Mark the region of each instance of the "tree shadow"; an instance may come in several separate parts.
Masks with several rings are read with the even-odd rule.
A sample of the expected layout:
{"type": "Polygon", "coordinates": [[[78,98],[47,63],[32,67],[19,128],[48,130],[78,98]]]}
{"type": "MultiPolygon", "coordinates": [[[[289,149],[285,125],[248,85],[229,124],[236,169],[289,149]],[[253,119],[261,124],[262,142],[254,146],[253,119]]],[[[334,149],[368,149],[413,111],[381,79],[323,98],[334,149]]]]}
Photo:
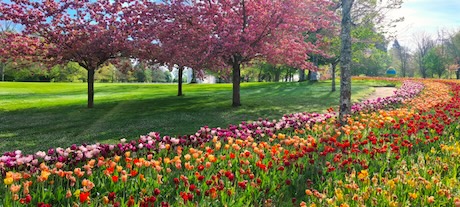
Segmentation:
{"type": "MultiPolygon", "coordinates": [[[[178,97],[170,93],[172,89],[164,90],[164,94],[150,97],[143,92],[143,96],[133,96],[122,99],[96,99],[95,108],[87,109],[85,103],[71,103],[64,105],[31,108],[11,111],[0,110],[0,152],[18,149],[31,153],[40,150],[45,150],[51,147],[66,147],[72,144],[93,143],[99,142],[106,143],[116,143],[122,138],[135,139],[144,134],[154,131],[173,136],[195,133],[199,128],[206,125],[212,127],[226,127],[230,124],[237,124],[243,121],[255,120],[259,118],[280,119],[284,114],[302,112],[319,112],[325,109],[338,104],[338,93],[331,93],[329,89],[330,85],[326,83],[314,83],[315,87],[311,87],[311,83],[274,83],[261,86],[258,84],[249,84],[242,87],[241,95],[243,105],[238,108],[231,107],[231,90],[227,90],[225,86],[211,86],[215,89],[208,91],[198,88],[185,92],[186,96],[178,97]]],[[[117,93],[128,92],[134,88],[116,90],[116,86],[111,87],[107,86],[105,90],[99,90],[100,93],[117,93]]],[[[138,90],[145,90],[141,86],[138,90]]],[[[155,95],[161,92],[156,90],[155,95]]]]}

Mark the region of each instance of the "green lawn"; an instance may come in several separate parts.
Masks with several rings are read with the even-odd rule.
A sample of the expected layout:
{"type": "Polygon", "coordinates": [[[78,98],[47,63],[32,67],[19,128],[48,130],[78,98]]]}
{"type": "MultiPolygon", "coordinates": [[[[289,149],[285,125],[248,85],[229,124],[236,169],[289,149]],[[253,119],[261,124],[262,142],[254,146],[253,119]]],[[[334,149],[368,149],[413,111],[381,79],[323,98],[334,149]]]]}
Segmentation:
{"type": "MultiPolygon", "coordinates": [[[[164,135],[180,135],[194,133],[200,126],[223,127],[243,121],[252,120],[262,117],[271,119],[280,118],[283,114],[306,111],[311,112],[320,112],[329,107],[338,105],[339,92],[330,93],[330,82],[308,83],[243,83],[241,91],[242,106],[238,108],[231,108],[231,84],[204,84],[184,85],[184,97],[176,97],[177,86],[170,84],[117,84],[99,83],[95,84],[95,109],[86,109],[86,83],[22,83],[0,82],[0,152],[19,149],[29,153],[53,147],[65,147],[75,144],[100,142],[105,143],[115,143],[121,138],[133,139],[152,131],[157,131],[164,135]]],[[[353,97],[355,101],[374,91],[370,86],[381,86],[389,83],[370,81],[354,81],[353,88],[353,97]]]]}

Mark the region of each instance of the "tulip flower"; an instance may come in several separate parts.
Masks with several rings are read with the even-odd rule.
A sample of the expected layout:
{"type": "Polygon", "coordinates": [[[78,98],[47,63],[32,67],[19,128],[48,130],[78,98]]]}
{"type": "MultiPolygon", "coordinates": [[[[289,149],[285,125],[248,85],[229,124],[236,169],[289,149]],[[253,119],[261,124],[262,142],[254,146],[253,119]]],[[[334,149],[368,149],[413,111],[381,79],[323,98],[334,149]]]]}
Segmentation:
{"type": "Polygon", "coordinates": [[[89,195],[90,197],[90,192],[81,192],[79,195],[79,200],[82,204],[83,203],[90,200],[89,195]]]}

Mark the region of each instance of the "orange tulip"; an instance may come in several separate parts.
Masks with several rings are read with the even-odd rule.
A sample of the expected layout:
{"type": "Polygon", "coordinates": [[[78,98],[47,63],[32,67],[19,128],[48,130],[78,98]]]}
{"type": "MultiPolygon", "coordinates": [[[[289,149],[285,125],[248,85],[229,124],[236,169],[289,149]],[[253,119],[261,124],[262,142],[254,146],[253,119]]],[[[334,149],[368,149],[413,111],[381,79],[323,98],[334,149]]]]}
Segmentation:
{"type": "Polygon", "coordinates": [[[10,187],[10,191],[14,194],[18,193],[21,188],[21,185],[12,184],[10,187]]]}

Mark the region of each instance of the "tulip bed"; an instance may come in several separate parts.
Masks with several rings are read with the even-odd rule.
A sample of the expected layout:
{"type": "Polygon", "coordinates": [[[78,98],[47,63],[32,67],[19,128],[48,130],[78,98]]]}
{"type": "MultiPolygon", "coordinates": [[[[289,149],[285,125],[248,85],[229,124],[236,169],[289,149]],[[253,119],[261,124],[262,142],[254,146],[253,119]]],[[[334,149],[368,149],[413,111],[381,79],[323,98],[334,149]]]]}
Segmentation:
{"type": "Polygon", "coordinates": [[[337,125],[336,114],[332,108],[325,113],[302,113],[286,115],[279,120],[259,120],[254,122],[232,125],[227,128],[212,128],[204,127],[192,135],[180,137],[161,136],[156,131],[129,142],[123,140],[117,145],[100,144],[85,145],[51,149],[46,152],[38,152],[32,155],[25,155],[18,151],[8,152],[0,157],[0,167],[3,182],[0,186],[0,203],[4,206],[328,206],[460,206],[460,191],[457,187],[459,183],[460,144],[456,138],[460,136],[460,82],[390,79],[404,82],[394,96],[355,104],[345,126],[337,125]]]}

